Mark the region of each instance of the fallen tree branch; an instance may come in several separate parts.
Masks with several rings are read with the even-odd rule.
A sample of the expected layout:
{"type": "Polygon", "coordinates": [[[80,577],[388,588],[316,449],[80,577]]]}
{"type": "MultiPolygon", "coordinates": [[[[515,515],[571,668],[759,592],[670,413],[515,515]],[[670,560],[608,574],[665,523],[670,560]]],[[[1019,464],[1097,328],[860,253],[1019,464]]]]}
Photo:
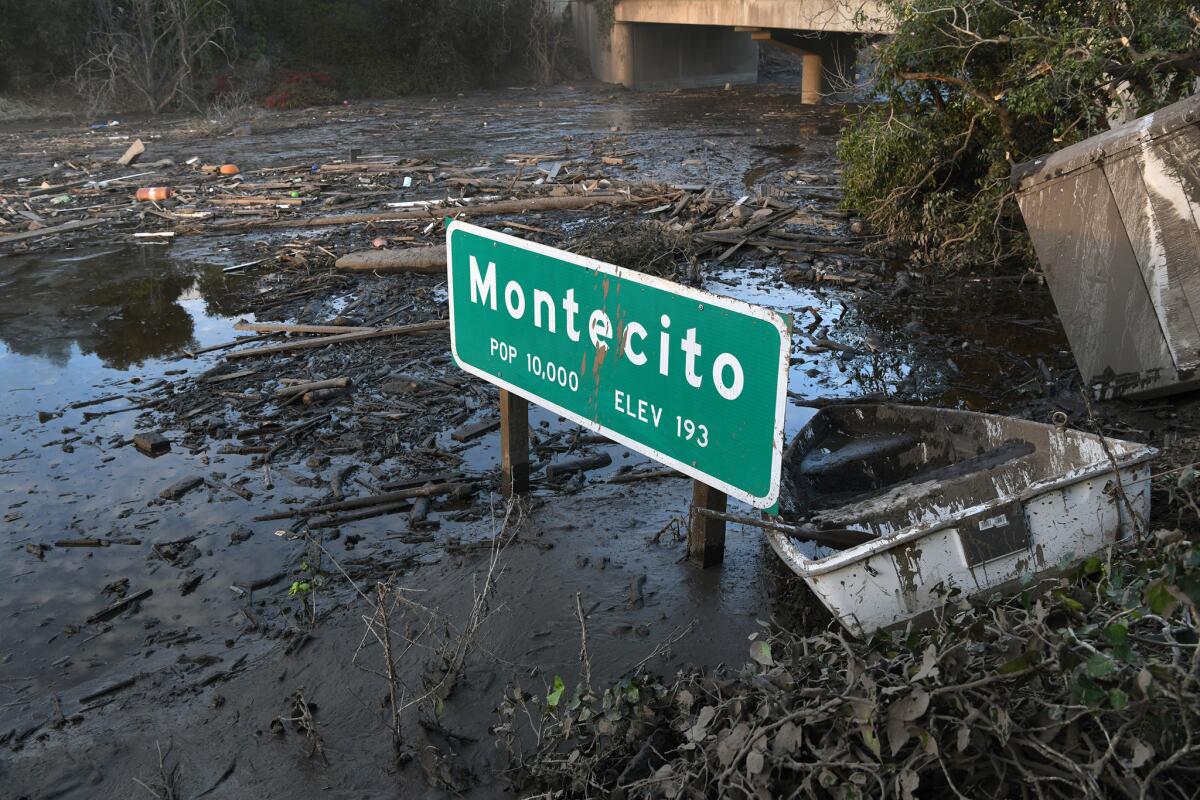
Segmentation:
{"type": "Polygon", "coordinates": [[[229,353],[226,359],[239,359],[317,347],[353,341],[357,341],[386,336],[422,333],[448,329],[448,320],[432,320],[419,323],[331,336],[300,340],[283,344],[229,353]]]}

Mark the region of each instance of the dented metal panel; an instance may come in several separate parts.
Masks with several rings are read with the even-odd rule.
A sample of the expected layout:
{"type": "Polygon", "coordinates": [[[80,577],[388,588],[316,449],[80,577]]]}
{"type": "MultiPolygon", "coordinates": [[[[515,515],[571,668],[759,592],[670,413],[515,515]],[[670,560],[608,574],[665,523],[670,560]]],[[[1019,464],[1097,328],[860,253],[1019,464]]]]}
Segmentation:
{"type": "Polygon", "coordinates": [[[1045,157],[1014,168],[1013,181],[1019,187],[1018,200],[1081,372],[1099,396],[1153,396],[1200,386],[1200,166],[1200,128],[1196,126],[1200,97],[1193,97],[1045,157]]]}
{"type": "Polygon", "coordinates": [[[1001,590],[1055,568],[1066,560],[1080,559],[1133,532],[1130,508],[1143,522],[1149,514],[1149,463],[1156,451],[1137,443],[1108,439],[1107,446],[1117,463],[1115,468],[1098,436],[1028,421],[963,411],[878,404],[832,407],[821,410],[795,438],[785,454],[780,510],[787,519],[820,528],[850,528],[874,534],[873,540],[840,551],[768,531],[770,544],[848,629],[860,635],[936,609],[951,589],[968,596],[1001,590]],[[1129,504],[1119,501],[1112,490],[1118,475],[1129,504]]]}

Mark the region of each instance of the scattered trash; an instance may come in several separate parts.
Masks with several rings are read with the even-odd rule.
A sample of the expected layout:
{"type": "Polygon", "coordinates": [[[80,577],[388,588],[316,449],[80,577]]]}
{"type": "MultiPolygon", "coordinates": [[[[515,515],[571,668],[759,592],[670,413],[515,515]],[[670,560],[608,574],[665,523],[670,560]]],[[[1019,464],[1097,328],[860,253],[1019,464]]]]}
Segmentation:
{"type": "Polygon", "coordinates": [[[130,145],[124,153],[116,162],[122,166],[129,166],[135,163],[145,151],[145,147],[141,139],[137,139],[130,145]]]}
{"type": "Polygon", "coordinates": [[[136,195],[136,199],[140,202],[157,202],[166,200],[172,198],[175,193],[171,188],[165,187],[145,187],[137,190],[136,195]]]}

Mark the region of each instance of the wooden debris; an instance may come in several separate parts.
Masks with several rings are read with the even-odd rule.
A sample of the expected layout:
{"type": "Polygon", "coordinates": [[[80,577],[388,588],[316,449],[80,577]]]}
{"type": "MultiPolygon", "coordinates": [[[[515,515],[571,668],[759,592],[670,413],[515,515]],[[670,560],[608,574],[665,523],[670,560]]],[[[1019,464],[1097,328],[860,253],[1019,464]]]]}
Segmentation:
{"type": "Polygon", "coordinates": [[[525,198],[436,209],[432,207],[416,209],[333,216],[295,217],[280,219],[232,220],[211,224],[208,229],[241,229],[253,227],[287,228],[304,227],[316,227],[414,220],[439,220],[443,212],[458,216],[488,216],[550,210],[577,210],[601,204],[624,205],[634,202],[624,194],[610,193],[597,193],[589,195],[577,195],[525,198]]]}
{"type": "Polygon", "coordinates": [[[137,433],[133,438],[133,444],[139,451],[149,456],[156,457],[170,451],[171,447],[171,442],[162,434],[158,432],[137,433]]]}
{"type": "Polygon", "coordinates": [[[606,451],[596,455],[588,456],[551,463],[545,470],[547,479],[554,480],[580,472],[584,472],[608,466],[612,463],[612,458],[606,451]]]}
{"type": "Polygon", "coordinates": [[[460,427],[451,433],[451,438],[455,441],[464,443],[468,442],[499,429],[501,422],[500,418],[495,418],[481,421],[460,427]]]}
{"type": "Polygon", "coordinates": [[[361,272],[415,272],[429,274],[442,274],[447,271],[446,250],[444,244],[425,247],[400,249],[387,249],[360,251],[344,255],[336,261],[335,265],[338,270],[361,272]]]}
{"type": "Polygon", "coordinates": [[[169,500],[179,500],[190,491],[204,484],[204,477],[194,475],[183,478],[164,489],[160,493],[161,498],[169,500]]]}
{"type": "Polygon", "coordinates": [[[384,336],[431,332],[448,329],[448,320],[433,320],[425,322],[317,338],[300,340],[283,344],[229,353],[225,358],[233,359],[254,357],[314,347],[321,347],[331,344],[362,340],[384,336]]]}
{"type": "Polygon", "coordinates": [[[93,614],[86,619],[89,624],[106,621],[122,613],[152,594],[153,589],[145,589],[124,598],[93,614]]]}
{"type": "Polygon", "coordinates": [[[337,334],[372,331],[378,329],[371,327],[359,327],[332,325],[317,325],[274,323],[256,323],[240,322],[234,325],[235,330],[265,333],[310,334],[337,334]]]}
{"type": "Polygon", "coordinates": [[[276,398],[284,398],[296,395],[303,395],[312,391],[326,389],[344,389],[350,386],[351,382],[347,376],[332,379],[295,384],[276,390],[273,395],[276,398]]]}
{"type": "Polygon", "coordinates": [[[145,151],[145,147],[143,143],[140,139],[136,139],[133,143],[131,143],[122,156],[115,162],[122,166],[129,166],[136,162],[145,151]]]}

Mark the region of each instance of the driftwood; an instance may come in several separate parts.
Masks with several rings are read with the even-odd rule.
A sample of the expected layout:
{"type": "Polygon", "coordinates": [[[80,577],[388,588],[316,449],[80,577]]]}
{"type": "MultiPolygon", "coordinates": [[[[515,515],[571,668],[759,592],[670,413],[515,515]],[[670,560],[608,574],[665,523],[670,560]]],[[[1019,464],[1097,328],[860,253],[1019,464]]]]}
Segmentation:
{"type": "MultiPolygon", "coordinates": [[[[282,228],[313,227],[416,220],[437,220],[445,214],[473,216],[509,214],[536,211],[581,209],[604,203],[615,205],[623,205],[634,202],[624,194],[605,193],[581,196],[541,197],[508,200],[461,206],[448,206],[437,208],[400,209],[393,211],[331,216],[293,217],[284,219],[266,218],[227,221],[210,225],[206,229],[242,229],[256,227],[282,228]]],[[[194,228],[181,231],[186,232],[199,229],[194,228]]]]}
{"type": "Polygon", "coordinates": [[[112,220],[104,218],[94,218],[67,222],[59,225],[42,228],[36,230],[13,234],[0,237],[0,244],[4,244],[53,235],[92,227],[112,220]]]}
{"type": "Polygon", "coordinates": [[[585,472],[607,466],[612,463],[611,457],[606,451],[592,456],[584,456],[574,459],[570,459],[552,463],[547,466],[545,472],[547,479],[554,480],[581,472],[585,472]]]}
{"type": "Polygon", "coordinates": [[[333,387],[329,388],[315,389],[304,393],[302,397],[302,401],[305,405],[309,406],[336,399],[343,397],[348,396],[348,391],[344,388],[339,388],[333,387]]]}
{"type": "Polygon", "coordinates": [[[413,272],[431,274],[440,274],[446,272],[446,249],[444,245],[402,249],[387,249],[360,251],[348,254],[338,259],[335,265],[338,270],[372,272],[413,272]]]}
{"type": "Polygon", "coordinates": [[[332,379],[295,384],[282,388],[274,392],[274,398],[283,398],[299,394],[302,395],[308,392],[323,389],[343,389],[350,386],[350,379],[346,377],[341,377],[332,379]]]}
{"type": "Polygon", "coordinates": [[[132,594],[89,616],[86,621],[90,624],[106,621],[122,613],[129,608],[152,594],[152,589],[146,589],[132,594]]]}
{"type": "Polygon", "coordinates": [[[432,320],[427,322],[356,332],[352,333],[300,340],[283,344],[229,353],[225,358],[230,359],[246,358],[315,347],[322,347],[326,345],[393,335],[430,332],[447,329],[448,320],[432,320]]]}
{"type": "Polygon", "coordinates": [[[318,325],[275,323],[258,323],[240,322],[234,325],[235,330],[266,333],[313,334],[337,334],[369,331],[378,329],[370,327],[360,327],[329,325],[318,325]]]}
{"type": "Polygon", "coordinates": [[[653,470],[633,471],[616,474],[610,477],[607,482],[614,484],[621,484],[638,482],[646,480],[652,480],[670,478],[683,478],[687,476],[675,469],[666,468],[653,470]]]}
{"type": "Polygon", "coordinates": [[[461,484],[448,482],[422,486],[375,495],[345,500],[314,506],[297,513],[309,514],[358,509],[377,505],[390,504],[419,497],[434,497],[455,491],[461,484]]]}

